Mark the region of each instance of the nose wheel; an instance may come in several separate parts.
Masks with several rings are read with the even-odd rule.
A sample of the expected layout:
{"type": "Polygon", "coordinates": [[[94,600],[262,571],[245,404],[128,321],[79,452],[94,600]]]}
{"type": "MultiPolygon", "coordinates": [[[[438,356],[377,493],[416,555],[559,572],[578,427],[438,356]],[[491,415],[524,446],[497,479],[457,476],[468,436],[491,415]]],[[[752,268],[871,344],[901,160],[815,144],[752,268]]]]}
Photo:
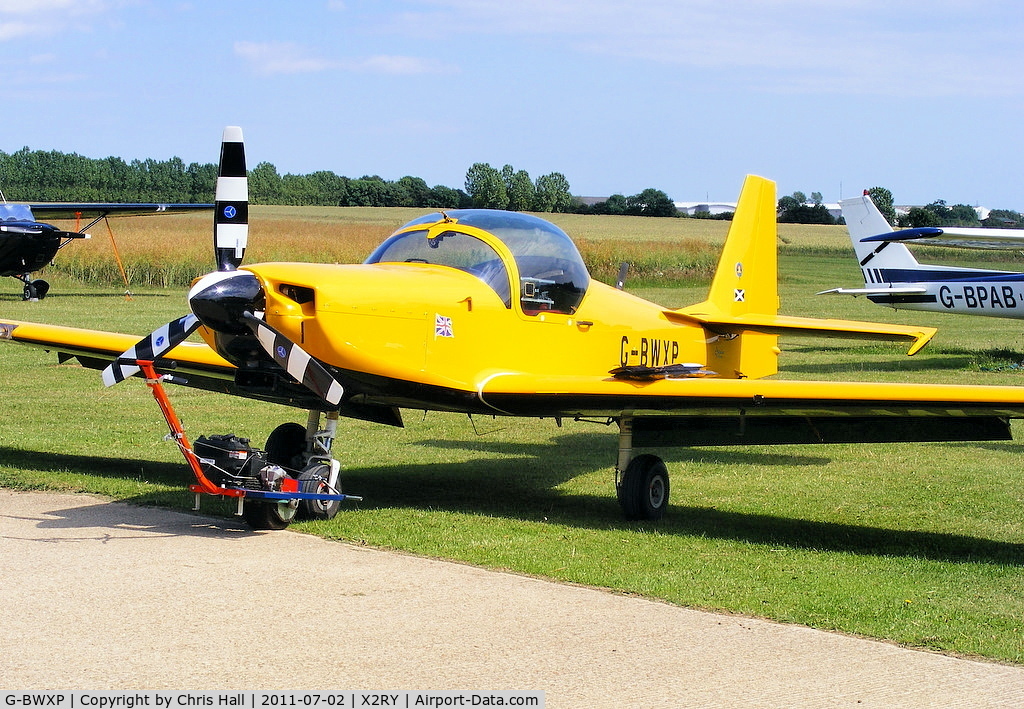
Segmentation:
{"type": "MultiPolygon", "coordinates": [[[[291,422],[279,425],[269,436],[266,445],[267,458],[270,462],[298,471],[299,490],[304,493],[311,493],[321,496],[342,494],[339,478],[340,465],[331,455],[331,447],[336,434],[338,419],[337,413],[328,413],[322,430],[320,426],[320,411],[310,411],[306,426],[291,422]]],[[[294,518],[301,520],[329,520],[336,516],[341,507],[338,499],[300,499],[294,518]]]]}
{"type": "Polygon", "coordinates": [[[41,279],[29,280],[28,274],[20,276],[15,276],[24,283],[23,296],[23,301],[37,301],[43,299],[51,288],[48,282],[41,279]]]}

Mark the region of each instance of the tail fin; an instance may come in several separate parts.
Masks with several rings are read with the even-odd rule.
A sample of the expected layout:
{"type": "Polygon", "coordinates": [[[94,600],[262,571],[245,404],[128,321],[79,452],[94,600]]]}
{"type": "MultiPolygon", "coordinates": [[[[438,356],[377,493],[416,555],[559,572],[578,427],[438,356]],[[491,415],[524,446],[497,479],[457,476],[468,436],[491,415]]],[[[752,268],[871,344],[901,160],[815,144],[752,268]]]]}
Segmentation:
{"type": "MultiPolygon", "coordinates": [[[[675,311],[675,317],[690,318],[702,323],[741,320],[753,315],[776,316],[779,308],[777,281],[777,212],[775,182],[749,174],[744,181],[737,206],[707,298],[704,302],[675,311]]],[[[774,374],[777,370],[777,335],[745,329],[739,333],[721,328],[719,335],[708,338],[707,366],[725,377],[745,377],[756,378],[774,374]]]]}
{"type": "Polygon", "coordinates": [[[919,351],[935,333],[935,329],[852,321],[780,316],[777,283],[775,183],[763,178],[747,176],[737,208],[707,300],[695,305],[663,313],[667,319],[674,322],[699,324],[704,328],[707,338],[707,368],[726,378],[758,378],[777,373],[778,334],[788,335],[913,342],[909,354],[919,351]]]}
{"type": "Polygon", "coordinates": [[[738,316],[752,313],[777,314],[779,305],[777,282],[777,207],[775,199],[775,182],[749,174],[745,179],[737,206],[709,293],[707,302],[723,315],[738,316]]]}
{"type": "Polygon", "coordinates": [[[867,286],[888,282],[883,273],[889,269],[908,269],[917,268],[919,264],[908,248],[903,244],[891,242],[861,242],[864,238],[892,232],[892,228],[867,194],[862,196],[841,201],[842,213],[867,286]]]}

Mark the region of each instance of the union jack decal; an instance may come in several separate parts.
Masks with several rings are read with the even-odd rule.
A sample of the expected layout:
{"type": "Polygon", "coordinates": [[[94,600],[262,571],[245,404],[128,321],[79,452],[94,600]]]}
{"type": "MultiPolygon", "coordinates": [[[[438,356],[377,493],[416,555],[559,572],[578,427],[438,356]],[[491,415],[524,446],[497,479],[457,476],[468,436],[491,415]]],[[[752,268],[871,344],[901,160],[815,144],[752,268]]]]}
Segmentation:
{"type": "Polygon", "coordinates": [[[436,314],[435,317],[435,337],[441,337],[452,338],[454,337],[451,318],[436,314]]]}

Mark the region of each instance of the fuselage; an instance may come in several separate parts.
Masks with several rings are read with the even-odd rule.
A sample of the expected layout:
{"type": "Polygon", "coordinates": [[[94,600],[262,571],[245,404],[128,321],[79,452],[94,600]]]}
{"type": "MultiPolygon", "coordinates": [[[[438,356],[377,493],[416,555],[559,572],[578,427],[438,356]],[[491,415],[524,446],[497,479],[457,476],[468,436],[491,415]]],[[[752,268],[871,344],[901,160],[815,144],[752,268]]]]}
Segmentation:
{"type": "Polygon", "coordinates": [[[51,231],[41,231],[37,233],[26,233],[11,231],[3,231],[0,226],[0,276],[18,276],[39,270],[48,264],[54,257],[62,242],[61,235],[51,231]]]}
{"type": "Polygon", "coordinates": [[[708,354],[702,328],[669,322],[660,306],[593,281],[574,312],[525,310],[518,299],[508,306],[491,287],[474,275],[448,266],[417,263],[393,263],[341,266],[275,263],[247,267],[265,284],[267,322],[283,332],[318,359],[342,371],[371,374],[393,380],[474,392],[491,376],[506,374],[609,376],[609,371],[622,366],[662,367],[682,363],[705,363],[708,354]]]}
{"type": "Polygon", "coordinates": [[[911,269],[863,269],[866,287],[893,288],[893,293],[876,292],[866,295],[872,302],[894,308],[938,312],[951,312],[1002,318],[1024,318],[1024,273],[992,270],[948,267],[920,264],[911,269]],[[901,288],[915,288],[920,292],[900,292],[901,288]]]}
{"type": "MultiPolygon", "coordinates": [[[[528,215],[482,210],[468,210],[422,217],[397,231],[361,265],[270,263],[242,267],[257,277],[263,303],[256,304],[267,323],[338,374],[350,395],[363,391],[377,401],[413,407],[470,409],[481,400],[489,382],[518,375],[528,377],[534,390],[545,386],[544,381],[573,376],[613,380],[612,371],[621,368],[663,368],[686,363],[702,370],[713,348],[702,326],[670,319],[662,307],[593,280],[569,237],[551,223],[528,215]]],[[[223,355],[244,366],[250,351],[256,359],[260,348],[204,330],[204,338],[223,355]]]]}

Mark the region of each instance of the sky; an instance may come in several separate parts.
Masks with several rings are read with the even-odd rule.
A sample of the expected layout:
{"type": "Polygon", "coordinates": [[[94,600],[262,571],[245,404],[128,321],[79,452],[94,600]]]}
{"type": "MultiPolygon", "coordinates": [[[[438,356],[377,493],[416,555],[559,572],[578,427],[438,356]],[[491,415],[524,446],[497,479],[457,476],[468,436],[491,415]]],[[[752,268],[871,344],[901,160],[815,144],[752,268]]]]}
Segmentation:
{"type": "Polygon", "coordinates": [[[897,204],[926,204],[934,200],[1024,211],[1024,189],[1018,172],[1024,161],[1024,9],[1014,0],[632,0],[194,0],[0,0],[0,72],[4,105],[0,115],[0,151],[53,150],[91,156],[215,163],[224,125],[242,126],[250,168],[266,160],[282,174],[329,170],[344,176],[421,177],[429,184],[463,188],[467,169],[478,161],[527,171],[533,178],[553,172],[565,174],[575,195],[631,195],[653,186],[678,201],[735,201],[746,173],[776,180],[779,195],[819,192],[828,203],[878,185],[890,189],[897,204]]]}

